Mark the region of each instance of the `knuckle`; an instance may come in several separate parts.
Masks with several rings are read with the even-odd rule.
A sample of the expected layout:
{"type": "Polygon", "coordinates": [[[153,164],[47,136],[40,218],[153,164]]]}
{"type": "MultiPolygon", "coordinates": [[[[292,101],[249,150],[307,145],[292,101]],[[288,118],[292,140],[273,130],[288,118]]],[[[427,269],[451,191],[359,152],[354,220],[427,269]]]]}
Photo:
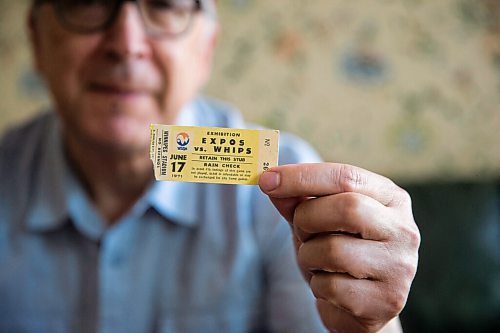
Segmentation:
{"type": "Polygon", "coordinates": [[[297,168],[296,170],[297,174],[295,178],[295,181],[293,185],[296,188],[302,188],[304,187],[309,188],[315,184],[316,182],[316,178],[315,180],[316,175],[313,165],[308,165],[308,167],[302,168],[297,168]]]}
{"type": "Polygon", "coordinates": [[[406,290],[405,291],[405,292],[409,291],[410,286],[413,279],[416,273],[417,267],[417,261],[416,257],[410,256],[405,259],[407,260],[402,261],[397,269],[394,270],[398,272],[398,273],[400,281],[403,285],[402,289],[406,290]]]}
{"type": "Polygon", "coordinates": [[[420,245],[421,241],[421,236],[419,230],[417,226],[413,221],[410,225],[410,223],[404,225],[403,227],[402,234],[402,238],[407,245],[408,245],[410,249],[418,249],[420,245]]]}
{"type": "Polygon", "coordinates": [[[395,291],[389,293],[386,301],[387,307],[387,315],[388,317],[392,317],[396,316],[401,312],[405,305],[407,300],[407,293],[399,290],[393,290],[395,291]]]}
{"type": "Polygon", "coordinates": [[[415,256],[408,265],[407,268],[408,284],[407,288],[409,292],[409,290],[414,277],[415,277],[417,271],[418,263],[418,256],[415,256]]]}
{"type": "Polygon", "coordinates": [[[399,189],[399,193],[401,197],[403,202],[411,205],[412,201],[411,195],[410,195],[408,191],[400,187],[398,187],[399,189]]]}
{"type": "Polygon", "coordinates": [[[309,181],[308,176],[307,178],[306,174],[303,169],[299,168],[297,170],[297,183],[298,185],[303,184],[307,184],[309,181]]]}
{"type": "Polygon", "coordinates": [[[388,275],[389,279],[396,285],[394,286],[399,286],[401,290],[408,293],[412,282],[416,274],[418,263],[418,253],[411,253],[413,254],[398,255],[396,260],[392,262],[391,267],[392,267],[391,271],[388,275]]]}
{"type": "Polygon", "coordinates": [[[359,325],[363,328],[362,332],[375,332],[379,330],[383,321],[379,314],[373,313],[373,309],[365,303],[359,303],[358,307],[352,307],[346,310],[352,314],[350,315],[354,316],[357,320],[359,325]]]}
{"type": "Polygon", "coordinates": [[[350,194],[347,194],[343,196],[342,208],[342,214],[345,219],[349,221],[351,221],[359,216],[360,207],[361,205],[358,197],[354,195],[350,194]]]}
{"type": "Polygon", "coordinates": [[[406,264],[406,271],[408,279],[408,284],[407,288],[409,291],[411,283],[416,274],[418,266],[418,253],[415,253],[415,254],[408,257],[408,261],[406,264]]]}
{"type": "Polygon", "coordinates": [[[327,279],[326,288],[326,292],[329,298],[331,299],[335,298],[338,288],[338,285],[336,279],[332,277],[327,279]]]}
{"type": "Polygon", "coordinates": [[[365,320],[365,321],[369,321],[369,317],[366,312],[365,309],[365,307],[361,306],[350,306],[348,309],[348,310],[353,316],[357,318],[361,318],[365,320]]]}
{"type": "Polygon", "coordinates": [[[337,240],[340,238],[336,236],[330,236],[332,237],[328,237],[328,241],[326,246],[327,250],[326,256],[327,254],[328,258],[327,258],[331,265],[335,267],[339,265],[339,260],[343,257],[341,253],[342,253],[342,245],[337,240]]]}
{"type": "Polygon", "coordinates": [[[319,273],[314,276],[315,284],[311,284],[311,288],[314,294],[317,298],[322,298],[330,301],[334,299],[338,290],[337,280],[329,273],[319,273]]]}
{"type": "Polygon", "coordinates": [[[339,185],[340,189],[344,192],[354,192],[361,187],[363,187],[367,184],[367,180],[355,167],[348,165],[343,164],[338,168],[334,168],[332,171],[332,175],[333,181],[339,185]]]}
{"type": "Polygon", "coordinates": [[[410,228],[412,229],[408,232],[407,236],[409,240],[409,244],[414,248],[418,249],[420,246],[421,240],[421,236],[419,231],[417,227],[415,226],[414,228],[410,228]]]}
{"type": "Polygon", "coordinates": [[[411,285],[416,272],[416,265],[414,261],[409,261],[399,266],[395,271],[399,273],[397,277],[398,281],[393,281],[393,284],[390,290],[386,294],[386,303],[388,308],[387,310],[389,316],[394,316],[400,313],[406,304],[411,285]]]}
{"type": "Polygon", "coordinates": [[[379,319],[375,319],[367,318],[361,322],[362,327],[364,328],[364,332],[378,332],[382,325],[379,319]]]}
{"type": "Polygon", "coordinates": [[[359,298],[360,294],[360,291],[352,284],[346,284],[343,289],[343,291],[347,296],[348,299],[354,299],[359,298]]]}
{"type": "Polygon", "coordinates": [[[404,189],[394,184],[393,197],[391,204],[395,206],[411,206],[412,201],[411,198],[410,194],[404,189]]]}

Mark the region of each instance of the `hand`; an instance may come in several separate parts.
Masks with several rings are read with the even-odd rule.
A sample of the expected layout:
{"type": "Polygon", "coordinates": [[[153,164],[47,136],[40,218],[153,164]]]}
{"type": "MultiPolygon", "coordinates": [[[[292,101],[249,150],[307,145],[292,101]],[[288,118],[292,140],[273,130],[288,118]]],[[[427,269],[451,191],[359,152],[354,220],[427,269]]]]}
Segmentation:
{"type": "Polygon", "coordinates": [[[263,192],[267,194],[280,213],[291,224],[299,265],[317,300],[317,308],[325,326],[333,332],[377,332],[398,315],[404,307],[417,266],[420,235],[412,215],[411,200],[408,193],[386,178],[362,169],[348,165],[328,163],[286,165],[273,168],[262,175],[259,184],[263,192]]]}

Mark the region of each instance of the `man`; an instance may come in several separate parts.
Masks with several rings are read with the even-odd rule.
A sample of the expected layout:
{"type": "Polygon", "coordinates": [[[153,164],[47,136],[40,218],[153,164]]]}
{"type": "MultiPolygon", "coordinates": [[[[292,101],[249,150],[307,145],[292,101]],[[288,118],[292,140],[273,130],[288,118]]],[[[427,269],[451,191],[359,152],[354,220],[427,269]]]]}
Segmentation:
{"type": "Polygon", "coordinates": [[[263,174],[258,187],[160,182],[154,182],[149,154],[149,123],[236,127],[247,126],[239,116],[222,103],[195,96],[209,78],[218,31],[213,1],[202,1],[109,1],[35,0],[30,12],[30,29],[35,65],[51,92],[54,110],[7,134],[0,147],[1,202],[0,207],[0,331],[19,332],[232,332],[259,331],[310,332],[323,330],[321,322],[331,331],[344,332],[400,331],[397,316],[404,306],[416,270],[419,233],[412,216],[409,195],[388,179],[355,167],[334,163],[297,164],[318,159],[303,141],[285,134],[282,138],[280,161],[283,165],[263,174]],[[287,227],[279,213],[289,222],[293,232],[293,244],[287,227]]]}

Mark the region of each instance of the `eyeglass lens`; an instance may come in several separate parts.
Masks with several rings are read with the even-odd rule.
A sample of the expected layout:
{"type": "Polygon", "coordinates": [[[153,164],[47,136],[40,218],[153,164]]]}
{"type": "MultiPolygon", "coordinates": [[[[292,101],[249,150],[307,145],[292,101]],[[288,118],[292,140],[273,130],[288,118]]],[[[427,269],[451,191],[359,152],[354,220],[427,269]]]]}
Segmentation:
{"type": "MultiPolygon", "coordinates": [[[[60,0],[55,2],[56,8],[62,21],[69,28],[78,32],[87,33],[93,32],[104,29],[112,24],[118,13],[124,0],[60,0]]],[[[200,9],[199,1],[193,0],[138,0],[137,2],[143,18],[146,27],[149,33],[157,34],[176,35],[181,33],[188,29],[193,15],[196,10],[200,9]]]]}

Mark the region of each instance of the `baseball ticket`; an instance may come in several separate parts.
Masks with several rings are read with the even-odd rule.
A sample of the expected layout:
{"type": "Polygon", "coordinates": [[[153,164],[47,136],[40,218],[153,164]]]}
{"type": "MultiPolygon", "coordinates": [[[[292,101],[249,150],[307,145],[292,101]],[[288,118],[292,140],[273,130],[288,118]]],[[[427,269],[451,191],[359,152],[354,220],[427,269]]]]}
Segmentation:
{"type": "Polygon", "coordinates": [[[155,180],[230,184],[257,185],[261,173],[278,164],[279,130],[267,130],[185,126],[153,124],[150,126],[151,134],[150,157],[154,165],[155,180]]]}

